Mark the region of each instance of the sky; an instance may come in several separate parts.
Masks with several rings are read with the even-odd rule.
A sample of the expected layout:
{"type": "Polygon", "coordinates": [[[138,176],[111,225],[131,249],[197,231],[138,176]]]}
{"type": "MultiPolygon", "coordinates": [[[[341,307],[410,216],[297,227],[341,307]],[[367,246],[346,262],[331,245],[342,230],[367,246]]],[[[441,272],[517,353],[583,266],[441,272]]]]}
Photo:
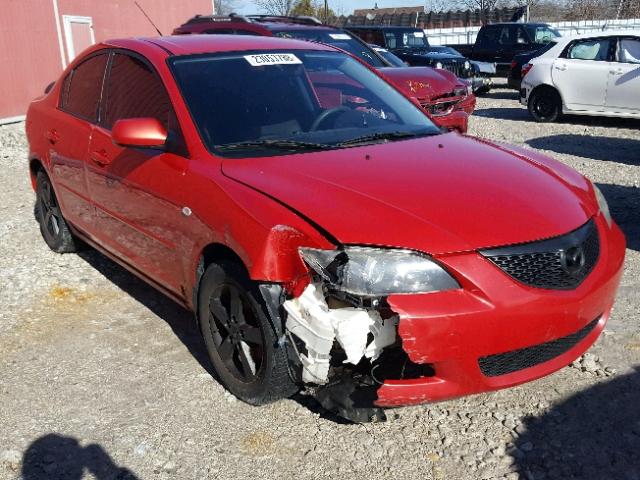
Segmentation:
{"type": "MultiPolygon", "coordinates": [[[[341,0],[329,0],[329,7],[338,12],[344,12],[346,15],[352,13],[354,9],[373,8],[376,2],[377,2],[379,8],[384,8],[402,6],[421,6],[425,4],[425,0],[341,0]]],[[[237,7],[235,12],[243,14],[259,13],[254,5],[251,1],[238,0],[236,3],[237,7]]]]}

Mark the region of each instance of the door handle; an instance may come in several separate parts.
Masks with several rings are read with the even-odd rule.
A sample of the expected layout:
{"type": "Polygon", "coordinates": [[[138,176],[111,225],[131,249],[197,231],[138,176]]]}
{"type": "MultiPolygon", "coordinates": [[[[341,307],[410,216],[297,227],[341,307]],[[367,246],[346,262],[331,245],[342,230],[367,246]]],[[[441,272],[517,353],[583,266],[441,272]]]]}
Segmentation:
{"type": "Polygon", "coordinates": [[[46,139],[53,145],[59,141],[60,140],[60,136],[55,128],[50,130],[46,131],[45,136],[46,139]]]}
{"type": "Polygon", "coordinates": [[[562,64],[560,65],[556,65],[554,68],[560,71],[565,71],[569,68],[566,65],[562,64]]]}
{"type": "Polygon", "coordinates": [[[110,161],[107,155],[107,151],[105,149],[102,149],[91,152],[90,157],[92,161],[102,167],[107,166],[110,162],[110,161]]]}
{"type": "Polygon", "coordinates": [[[616,69],[618,70],[610,70],[609,73],[615,75],[622,75],[623,73],[622,69],[620,68],[616,69]]]}

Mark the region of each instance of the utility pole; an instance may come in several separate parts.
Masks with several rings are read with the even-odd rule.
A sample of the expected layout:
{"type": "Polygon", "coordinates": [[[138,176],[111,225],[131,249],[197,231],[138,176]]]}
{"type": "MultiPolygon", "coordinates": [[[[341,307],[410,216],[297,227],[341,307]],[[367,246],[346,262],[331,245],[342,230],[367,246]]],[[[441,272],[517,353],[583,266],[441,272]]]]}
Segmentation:
{"type": "Polygon", "coordinates": [[[328,0],[324,0],[324,21],[325,23],[328,22],[328,0]]]}

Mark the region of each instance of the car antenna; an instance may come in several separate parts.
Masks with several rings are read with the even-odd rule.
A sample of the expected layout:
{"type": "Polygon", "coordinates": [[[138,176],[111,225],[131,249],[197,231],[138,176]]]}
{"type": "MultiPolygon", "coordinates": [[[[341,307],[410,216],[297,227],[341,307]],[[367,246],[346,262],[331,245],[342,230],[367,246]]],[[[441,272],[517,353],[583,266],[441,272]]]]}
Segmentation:
{"type": "Polygon", "coordinates": [[[151,24],[159,35],[159,36],[163,36],[163,35],[156,25],[155,25],[151,19],[144,10],[139,4],[136,0],[134,0],[134,3],[139,9],[151,24]]]}

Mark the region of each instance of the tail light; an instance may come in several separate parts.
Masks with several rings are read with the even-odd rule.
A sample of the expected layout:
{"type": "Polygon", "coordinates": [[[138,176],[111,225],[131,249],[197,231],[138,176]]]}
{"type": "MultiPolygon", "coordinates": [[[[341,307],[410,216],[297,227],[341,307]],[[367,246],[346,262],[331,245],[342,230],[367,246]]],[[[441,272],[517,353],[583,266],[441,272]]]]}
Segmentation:
{"type": "Polygon", "coordinates": [[[521,78],[523,78],[530,72],[533,67],[533,65],[529,63],[528,63],[524,65],[521,70],[521,78]]]}
{"type": "Polygon", "coordinates": [[[510,69],[513,70],[517,67],[518,64],[517,63],[515,60],[513,60],[510,65],[510,69]]]}

